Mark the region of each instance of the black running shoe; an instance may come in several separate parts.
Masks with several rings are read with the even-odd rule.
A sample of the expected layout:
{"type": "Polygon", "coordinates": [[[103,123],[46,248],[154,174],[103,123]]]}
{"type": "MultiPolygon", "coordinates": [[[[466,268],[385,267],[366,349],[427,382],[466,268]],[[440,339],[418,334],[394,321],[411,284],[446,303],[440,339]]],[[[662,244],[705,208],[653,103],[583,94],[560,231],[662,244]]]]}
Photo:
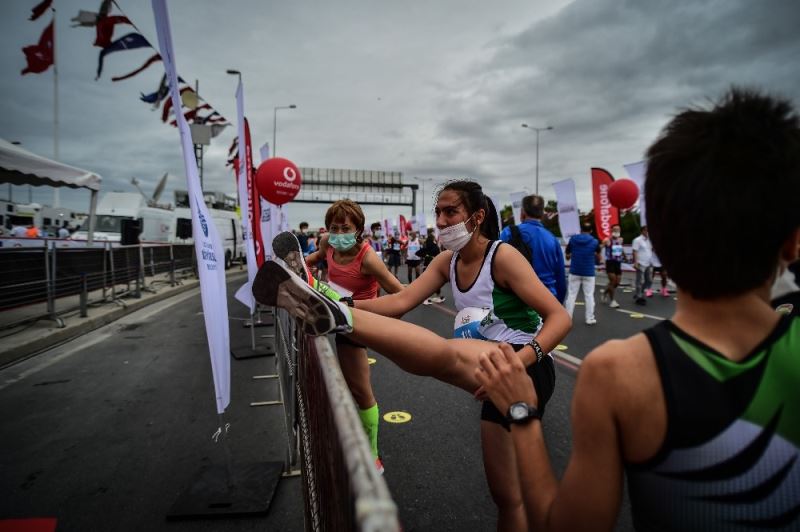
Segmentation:
{"type": "Polygon", "coordinates": [[[278,258],[285,262],[289,269],[295,273],[309,284],[313,286],[313,278],[306,264],[300,243],[297,238],[293,233],[287,231],[279,233],[272,241],[273,251],[278,258]]]}
{"type": "Polygon", "coordinates": [[[303,322],[304,333],[314,336],[322,336],[333,332],[342,333],[352,333],[352,316],[348,307],[341,303],[332,301],[311,287],[299,277],[277,262],[267,261],[260,268],[253,283],[252,290],[254,297],[259,303],[270,306],[277,306],[285,309],[293,316],[303,322]]]}

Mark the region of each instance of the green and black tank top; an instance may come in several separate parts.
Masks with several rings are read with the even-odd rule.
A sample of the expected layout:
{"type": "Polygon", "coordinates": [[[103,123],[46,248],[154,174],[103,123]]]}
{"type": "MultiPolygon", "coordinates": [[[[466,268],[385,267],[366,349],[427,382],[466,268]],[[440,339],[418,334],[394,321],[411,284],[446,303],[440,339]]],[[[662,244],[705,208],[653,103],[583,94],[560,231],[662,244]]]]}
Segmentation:
{"type": "Polygon", "coordinates": [[[783,316],[775,329],[753,352],[739,362],[731,361],[679,329],[671,321],[665,321],[645,331],[655,354],[667,408],[667,433],[659,452],[645,463],[625,465],[634,522],[636,530],[800,530],[800,359],[800,318],[783,316]]]}

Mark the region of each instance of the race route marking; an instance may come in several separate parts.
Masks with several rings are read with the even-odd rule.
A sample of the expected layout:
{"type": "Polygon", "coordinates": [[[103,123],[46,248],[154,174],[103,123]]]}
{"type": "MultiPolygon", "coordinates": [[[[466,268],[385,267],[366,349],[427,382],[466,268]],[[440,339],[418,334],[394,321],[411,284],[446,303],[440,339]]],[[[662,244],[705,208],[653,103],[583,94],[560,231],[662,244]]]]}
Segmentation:
{"type": "Polygon", "coordinates": [[[368,357],[368,361],[369,365],[372,365],[376,363],[376,359],[371,357],[368,357]]]}
{"type": "Polygon", "coordinates": [[[563,344],[560,344],[556,346],[555,349],[561,351],[566,351],[568,348],[569,347],[563,344]]]}
{"type": "Polygon", "coordinates": [[[644,318],[642,317],[660,321],[667,319],[663,317],[654,315],[637,312],[619,308],[615,310],[623,313],[629,314],[631,318],[635,318],[639,319],[644,318]]]}
{"type": "Polygon", "coordinates": [[[409,413],[402,411],[395,411],[384,414],[383,418],[386,422],[399,424],[409,422],[412,417],[409,413]]]}
{"type": "Polygon", "coordinates": [[[577,306],[584,306],[585,304],[584,302],[580,301],[576,301],[575,304],[577,306]]]}

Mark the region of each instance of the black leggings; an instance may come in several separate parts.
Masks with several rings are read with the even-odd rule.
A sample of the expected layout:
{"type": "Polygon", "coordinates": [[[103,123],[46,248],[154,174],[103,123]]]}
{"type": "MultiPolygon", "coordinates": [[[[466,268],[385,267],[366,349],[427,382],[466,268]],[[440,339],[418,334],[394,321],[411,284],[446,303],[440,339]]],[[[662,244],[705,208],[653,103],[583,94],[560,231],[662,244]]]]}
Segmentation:
{"type": "MultiPolygon", "coordinates": [[[[537,409],[544,414],[546,404],[552,395],[555,387],[555,371],[553,358],[549,355],[545,355],[540,362],[532,364],[526,368],[528,374],[533,382],[538,398],[538,402],[537,409]]],[[[481,413],[481,420],[499,424],[503,426],[507,431],[510,431],[510,425],[506,419],[506,414],[499,411],[491,401],[485,400],[483,403],[481,413]]],[[[509,344],[517,351],[521,350],[526,345],[522,344],[509,344]]]]}

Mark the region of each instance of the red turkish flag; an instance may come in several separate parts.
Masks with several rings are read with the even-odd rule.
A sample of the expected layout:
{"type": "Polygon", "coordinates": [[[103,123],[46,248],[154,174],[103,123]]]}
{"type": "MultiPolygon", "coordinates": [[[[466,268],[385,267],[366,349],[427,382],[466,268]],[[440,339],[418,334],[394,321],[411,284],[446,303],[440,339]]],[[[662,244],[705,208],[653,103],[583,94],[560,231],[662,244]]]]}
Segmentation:
{"type": "Polygon", "coordinates": [[[46,71],[50,66],[54,64],[54,38],[53,21],[45,29],[40,38],[38,44],[25,47],[22,50],[26,57],[27,66],[20,74],[24,75],[28,73],[40,73],[46,71]]]}
{"type": "Polygon", "coordinates": [[[132,24],[128,18],[124,16],[118,16],[106,16],[98,18],[96,25],[96,38],[94,45],[98,47],[105,48],[109,46],[112,42],[114,27],[118,24],[132,24]]]}

